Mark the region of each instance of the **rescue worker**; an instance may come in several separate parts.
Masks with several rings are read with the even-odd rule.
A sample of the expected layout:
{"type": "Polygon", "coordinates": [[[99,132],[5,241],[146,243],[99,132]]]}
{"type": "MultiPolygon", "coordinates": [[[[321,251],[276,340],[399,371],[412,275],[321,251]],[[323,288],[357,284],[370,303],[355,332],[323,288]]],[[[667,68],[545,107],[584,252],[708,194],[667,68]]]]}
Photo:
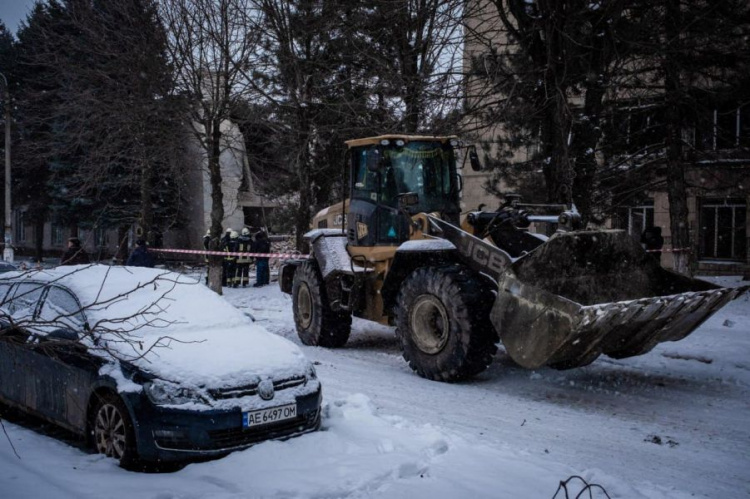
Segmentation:
{"type": "Polygon", "coordinates": [[[641,244],[659,263],[661,259],[661,252],[664,242],[661,232],[661,227],[655,226],[645,228],[641,238],[641,244]]]}
{"type": "MultiPolygon", "coordinates": [[[[240,256],[237,260],[237,276],[238,284],[245,288],[249,282],[249,267],[253,257],[245,256],[240,256]]],[[[253,243],[249,228],[248,227],[244,227],[238,240],[239,252],[244,253],[248,253],[252,252],[253,243]]]]}
{"type": "Polygon", "coordinates": [[[136,242],[136,247],[129,257],[126,263],[127,266],[135,266],[153,268],[155,264],[153,254],[149,251],[145,239],[138,239],[136,242]]]}
{"type": "Polygon", "coordinates": [[[88,264],[90,263],[89,256],[83,248],[80,239],[76,237],[71,237],[68,241],[68,248],[61,258],[61,265],[73,265],[88,264]]]}
{"type": "MultiPolygon", "coordinates": [[[[225,257],[222,263],[222,287],[227,286],[230,276],[228,267],[231,259],[232,264],[234,262],[233,257],[225,257]]],[[[220,251],[229,252],[229,248],[231,236],[232,228],[227,228],[224,233],[220,240],[220,251]]]]}
{"type": "MultiPolygon", "coordinates": [[[[256,282],[252,287],[260,287],[270,283],[269,257],[258,257],[256,260],[256,282]]],[[[270,253],[271,247],[270,242],[266,234],[262,229],[255,235],[255,242],[253,246],[253,253],[270,253]]]]}
{"type": "MultiPolygon", "coordinates": [[[[210,241],[211,237],[210,230],[209,228],[203,238],[203,246],[206,251],[208,251],[210,246],[210,241]]],[[[207,261],[208,263],[208,255],[204,255],[206,263],[207,261]]]]}
{"type": "MultiPolygon", "coordinates": [[[[224,285],[236,288],[238,286],[237,269],[237,257],[233,255],[227,255],[224,260],[226,266],[225,269],[225,275],[226,283],[224,285]]],[[[232,230],[230,233],[229,241],[223,250],[228,253],[235,253],[239,251],[239,232],[232,230]]]]}
{"type": "MultiPolygon", "coordinates": [[[[211,237],[210,232],[210,228],[209,228],[203,238],[203,244],[204,250],[208,251],[210,248],[210,243],[211,237]]],[[[209,266],[209,256],[204,254],[204,262],[206,265],[206,273],[205,282],[208,287],[209,281],[209,277],[208,273],[210,269],[209,266]]]]}
{"type": "Polygon", "coordinates": [[[232,228],[227,228],[221,238],[220,243],[220,247],[222,248],[227,245],[228,245],[231,237],[231,234],[233,230],[232,228]]]}

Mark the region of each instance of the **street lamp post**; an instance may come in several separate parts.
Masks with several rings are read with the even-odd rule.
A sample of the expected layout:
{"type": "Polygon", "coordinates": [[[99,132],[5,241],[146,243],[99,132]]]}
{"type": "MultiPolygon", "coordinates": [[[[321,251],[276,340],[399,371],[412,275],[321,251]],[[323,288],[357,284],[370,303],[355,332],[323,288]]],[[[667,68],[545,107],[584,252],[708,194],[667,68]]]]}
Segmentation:
{"type": "Polygon", "coordinates": [[[12,244],[12,228],[11,205],[11,102],[9,86],[6,77],[0,72],[0,76],[3,83],[5,102],[5,215],[4,238],[4,248],[3,257],[6,262],[13,263],[14,259],[14,252],[12,244]]]}

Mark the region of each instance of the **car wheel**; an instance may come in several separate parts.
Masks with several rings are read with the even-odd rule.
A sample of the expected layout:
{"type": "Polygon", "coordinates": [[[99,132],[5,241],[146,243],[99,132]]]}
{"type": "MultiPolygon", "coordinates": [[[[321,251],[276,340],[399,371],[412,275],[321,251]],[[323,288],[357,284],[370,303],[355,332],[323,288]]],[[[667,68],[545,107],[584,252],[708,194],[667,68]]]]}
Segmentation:
{"type": "Polygon", "coordinates": [[[135,434],[133,424],[127,409],[121,399],[113,394],[106,394],[100,396],[93,412],[91,424],[94,447],[97,452],[116,459],[123,468],[131,467],[137,460],[137,451],[135,443],[135,434]]]}
{"type": "Polygon", "coordinates": [[[292,290],[293,309],[296,328],[301,341],[306,345],[334,348],[345,346],[350,334],[352,318],[349,313],[332,311],[327,298],[322,279],[315,262],[305,262],[295,271],[292,290]]]}
{"type": "Polygon", "coordinates": [[[489,317],[494,295],[482,285],[478,276],[468,269],[459,265],[418,269],[408,276],[401,287],[395,308],[396,332],[405,359],[413,370],[423,377],[433,380],[450,382],[468,378],[485,370],[490,364],[497,349],[496,343],[498,339],[489,317]]]}

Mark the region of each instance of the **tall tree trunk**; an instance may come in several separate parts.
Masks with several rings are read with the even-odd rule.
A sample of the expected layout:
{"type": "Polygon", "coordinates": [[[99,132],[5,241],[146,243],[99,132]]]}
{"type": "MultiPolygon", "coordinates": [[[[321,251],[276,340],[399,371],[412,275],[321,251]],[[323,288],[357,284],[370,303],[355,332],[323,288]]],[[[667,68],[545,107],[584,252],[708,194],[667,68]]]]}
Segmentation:
{"type": "Polygon", "coordinates": [[[115,257],[118,262],[122,262],[123,264],[127,261],[129,249],[128,241],[129,227],[127,226],[119,226],[117,230],[118,231],[117,238],[117,249],[115,257]]]}
{"type": "Polygon", "coordinates": [[[154,227],[154,219],[152,202],[153,196],[153,182],[154,174],[153,165],[149,161],[145,159],[141,169],[141,183],[140,187],[141,205],[140,223],[143,230],[143,234],[144,238],[149,244],[153,246],[155,242],[154,227]]]}
{"type": "Polygon", "coordinates": [[[551,202],[569,205],[572,203],[572,186],[573,182],[569,149],[569,141],[572,118],[565,94],[566,88],[558,87],[554,89],[556,93],[554,101],[554,149],[556,154],[551,161],[554,169],[553,178],[553,184],[550,190],[552,197],[551,202]]]}
{"type": "MultiPolygon", "coordinates": [[[[211,237],[210,250],[220,251],[220,240],[223,230],[222,226],[224,215],[223,203],[222,180],[220,166],[221,140],[220,119],[206,120],[206,136],[208,156],[208,163],[212,202],[211,215],[211,237]]],[[[212,255],[209,259],[209,288],[220,295],[222,294],[222,256],[212,255]]]]}
{"type": "Polygon", "coordinates": [[[572,197],[581,216],[584,227],[590,222],[593,212],[593,199],[597,166],[598,168],[595,151],[601,135],[600,120],[605,92],[605,87],[599,76],[603,68],[597,67],[592,73],[592,81],[587,82],[583,116],[574,127],[573,139],[574,173],[572,197]]]}
{"type": "Polygon", "coordinates": [[[43,259],[43,252],[44,234],[45,218],[40,216],[35,222],[35,261],[40,263],[43,259]]]}
{"type": "MultiPolygon", "coordinates": [[[[669,205],[671,245],[673,249],[686,250],[691,249],[688,220],[687,192],[684,168],[682,161],[682,147],[681,128],[682,120],[681,103],[683,90],[680,79],[680,68],[675,56],[679,52],[681,23],[680,0],[666,0],[665,25],[666,37],[669,41],[662,61],[665,78],[665,90],[666,112],[665,122],[666,134],[666,153],[667,185],[669,205]]],[[[691,275],[691,251],[679,251],[673,253],[674,261],[674,270],[682,274],[691,275]]]]}
{"type": "Polygon", "coordinates": [[[300,186],[299,195],[299,204],[296,215],[295,226],[295,246],[298,251],[305,251],[303,236],[309,229],[310,221],[310,209],[312,198],[310,188],[310,173],[307,137],[305,137],[301,146],[299,154],[297,156],[297,169],[300,186]]]}
{"type": "Polygon", "coordinates": [[[545,90],[549,104],[552,108],[552,141],[554,153],[551,158],[550,162],[552,169],[552,185],[547,186],[551,202],[570,205],[572,201],[572,176],[569,149],[569,143],[572,121],[572,115],[568,99],[568,87],[564,81],[567,64],[563,50],[565,42],[561,33],[564,17],[559,6],[548,17],[547,36],[558,40],[558,43],[548,43],[546,54],[547,60],[545,90]]]}
{"type": "Polygon", "coordinates": [[[404,58],[405,62],[404,74],[405,86],[405,92],[404,99],[406,115],[405,118],[405,133],[417,134],[420,122],[421,83],[418,71],[418,58],[416,53],[413,54],[409,54],[404,58]]]}

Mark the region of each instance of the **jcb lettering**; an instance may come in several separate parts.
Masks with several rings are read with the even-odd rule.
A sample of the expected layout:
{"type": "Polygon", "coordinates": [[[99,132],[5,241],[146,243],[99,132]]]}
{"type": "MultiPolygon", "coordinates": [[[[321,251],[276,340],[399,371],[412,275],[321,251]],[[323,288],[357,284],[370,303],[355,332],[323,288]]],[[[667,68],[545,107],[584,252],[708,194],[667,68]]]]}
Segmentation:
{"type": "Polygon", "coordinates": [[[507,265],[506,261],[501,254],[485,247],[481,242],[475,241],[468,237],[461,240],[459,250],[461,254],[470,259],[476,264],[486,268],[498,274],[503,272],[507,265]]]}
{"type": "Polygon", "coordinates": [[[487,265],[489,255],[487,251],[476,243],[475,244],[473,252],[473,257],[476,262],[482,265],[487,265]]]}
{"type": "Polygon", "coordinates": [[[489,258],[488,267],[495,272],[500,273],[504,270],[506,265],[504,260],[501,256],[496,253],[492,253],[489,258]]]}

